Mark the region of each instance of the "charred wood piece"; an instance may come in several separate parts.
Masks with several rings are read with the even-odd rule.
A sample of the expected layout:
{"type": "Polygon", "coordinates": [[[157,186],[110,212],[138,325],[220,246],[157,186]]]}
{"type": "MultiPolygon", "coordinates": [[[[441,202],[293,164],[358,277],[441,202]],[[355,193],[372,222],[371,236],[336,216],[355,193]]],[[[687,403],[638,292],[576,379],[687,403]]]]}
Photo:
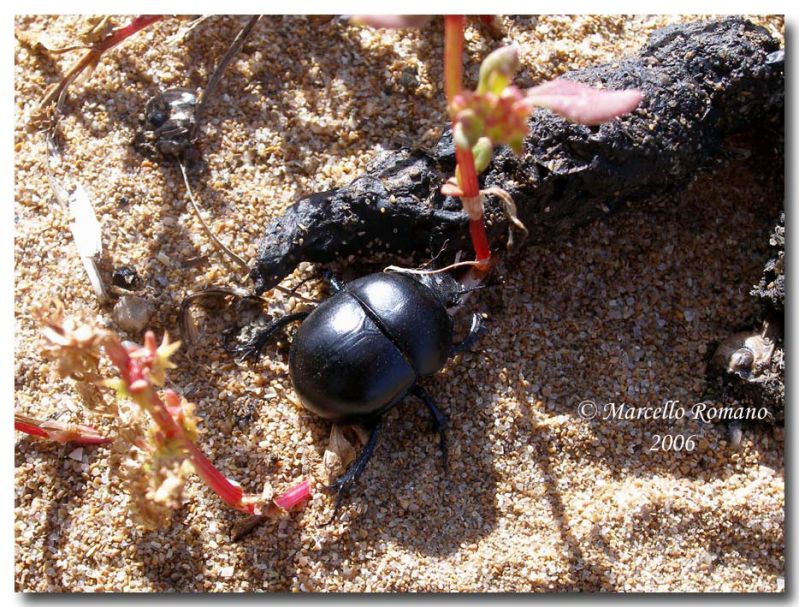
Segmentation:
{"type": "MultiPolygon", "coordinates": [[[[481,187],[498,186],[509,192],[517,204],[519,218],[531,232],[528,242],[549,240],[623,206],[686,188],[700,169],[724,158],[724,140],[730,134],[755,128],[780,133],[783,125],[784,88],[783,65],[778,59],[779,43],[764,29],[740,18],[675,25],[654,32],[637,56],[567,74],[566,78],[611,89],[638,88],[646,95],[640,107],[630,115],[598,127],[571,124],[545,110],[534,113],[520,158],[507,149],[498,150],[488,171],[481,178],[481,187]]],[[[440,195],[440,187],[454,172],[454,150],[450,134],[445,134],[433,150],[397,150],[376,159],[365,173],[344,188],[313,194],[295,203],[266,227],[251,274],[257,294],[274,287],[302,261],[327,262],[352,254],[416,255],[427,259],[448,240],[447,253],[439,261],[446,261],[459,249],[469,250],[467,219],[457,200],[440,195]]],[[[495,248],[507,235],[507,222],[500,200],[489,196],[486,207],[487,230],[495,248]]]]}

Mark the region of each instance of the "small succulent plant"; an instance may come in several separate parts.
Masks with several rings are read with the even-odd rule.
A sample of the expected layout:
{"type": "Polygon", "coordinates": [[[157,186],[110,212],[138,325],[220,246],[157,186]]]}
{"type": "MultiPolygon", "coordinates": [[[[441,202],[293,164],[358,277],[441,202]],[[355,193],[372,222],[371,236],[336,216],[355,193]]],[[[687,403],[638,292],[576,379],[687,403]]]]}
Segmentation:
{"type": "Polygon", "coordinates": [[[180,342],[171,342],[166,334],[159,345],[152,331],[146,332],[143,345],[122,341],[113,331],[65,316],[62,305],[57,303],[38,310],[37,317],[43,327],[42,354],[55,362],[61,377],[70,377],[80,384],[86,383],[113,388],[121,405],[115,409],[118,428],[117,437],[106,437],[90,426],[37,420],[20,414],[15,415],[15,429],[45,440],[91,444],[114,443],[115,450],[128,452],[120,474],[128,483],[133,515],[146,527],[158,527],[168,522],[172,511],[183,503],[185,482],[192,470],[230,506],[243,512],[265,516],[276,515],[297,505],[310,496],[310,483],[305,479],[274,499],[244,493],[240,485],[226,478],[203,453],[196,443],[198,436],[194,407],[173,390],[164,388],[167,372],[175,367],[172,357],[180,346],[180,342]],[[115,376],[103,379],[101,368],[104,353],[116,369],[115,376]],[[129,401],[138,407],[125,407],[129,401]]]}
{"type": "MultiPolygon", "coordinates": [[[[470,220],[470,231],[478,262],[488,263],[491,256],[483,220],[483,201],[485,191],[480,191],[477,176],[489,166],[495,146],[506,144],[517,154],[521,154],[523,141],[529,130],[529,117],[536,108],[546,108],[573,122],[590,125],[597,125],[628,113],[638,106],[643,97],[639,90],[607,91],[564,79],[557,79],[522,91],[512,81],[520,67],[517,47],[511,46],[499,48],[487,56],[481,66],[476,91],[463,91],[461,82],[464,17],[448,15],[445,19],[445,74],[449,113],[452,120],[457,163],[455,178],[442,187],[443,193],[460,197],[470,220]]],[[[506,212],[515,207],[505,202],[506,212]]],[[[512,223],[519,223],[514,215],[510,214],[512,223]]]]}

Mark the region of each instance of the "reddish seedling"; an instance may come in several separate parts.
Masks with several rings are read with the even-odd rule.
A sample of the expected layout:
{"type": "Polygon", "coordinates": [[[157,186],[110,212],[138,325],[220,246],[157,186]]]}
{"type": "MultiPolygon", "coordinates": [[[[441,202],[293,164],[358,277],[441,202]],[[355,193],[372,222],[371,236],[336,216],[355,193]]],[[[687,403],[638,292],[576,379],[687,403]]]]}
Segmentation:
{"type": "MultiPolygon", "coordinates": [[[[463,91],[461,81],[464,20],[463,16],[445,16],[445,47],[444,58],[445,88],[453,129],[457,164],[455,178],[442,187],[442,193],[460,197],[465,211],[469,216],[471,237],[479,266],[487,268],[491,256],[483,218],[483,204],[486,191],[479,188],[478,175],[487,168],[497,145],[506,144],[517,154],[522,154],[524,137],[529,133],[528,118],[536,107],[546,108],[573,122],[590,125],[600,124],[630,112],[642,101],[642,93],[636,90],[606,91],[572,81],[556,80],[522,91],[511,83],[520,66],[518,52],[513,46],[499,48],[486,57],[481,66],[478,85],[475,91],[463,91]]],[[[513,203],[509,195],[501,197],[512,223],[519,224],[513,203]]]]}
{"type": "Polygon", "coordinates": [[[113,29],[90,46],[86,51],[67,71],[61,80],[47,89],[37,109],[37,113],[45,112],[56,103],[61,95],[72,82],[80,75],[93,70],[102,58],[103,54],[124,41],[131,36],[162,19],[164,15],[141,15],[132,19],[127,25],[113,29]]]}
{"type": "MultiPolygon", "coordinates": [[[[469,230],[477,261],[475,270],[479,275],[491,267],[491,253],[485,227],[483,206],[485,194],[499,195],[512,226],[527,231],[515,215],[515,205],[507,192],[480,189],[478,176],[489,167],[495,146],[507,145],[517,154],[522,154],[524,137],[529,133],[528,120],[535,108],[548,109],[573,122],[589,125],[595,125],[612,120],[634,110],[643,98],[639,90],[607,91],[569,80],[557,79],[523,91],[511,84],[520,66],[518,52],[513,46],[499,48],[486,57],[481,66],[477,88],[473,91],[462,89],[462,56],[466,17],[462,15],[446,15],[444,19],[445,34],[444,53],[444,86],[455,144],[456,164],[455,177],[442,186],[442,194],[460,197],[465,212],[469,217],[469,230]]],[[[418,27],[428,23],[430,16],[359,16],[355,21],[377,27],[418,27]]],[[[483,15],[478,17],[480,22],[495,27],[496,17],[483,15]]]]}
{"type": "Polygon", "coordinates": [[[167,371],[176,367],[170,358],[180,346],[180,342],[170,342],[166,334],[159,345],[152,331],[146,333],[143,345],[122,341],[114,332],[65,317],[62,306],[56,304],[37,312],[38,320],[44,325],[42,351],[45,356],[55,361],[60,375],[74,380],[114,388],[120,401],[117,437],[106,437],[90,426],[38,420],[19,414],[15,414],[15,429],[46,440],[92,444],[116,442],[119,448],[130,452],[123,474],[131,486],[131,507],[144,525],[154,527],[168,520],[171,510],[182,503],[186,475],[193,470],[226,504],[245,513],[272,516],[295,507],[310,496],[310,483],[303,480],[272,501],[258,495],[245,494],[241,486],[219,471],[196,444],[198,435],[194,407],[173,390],[164,388],[167,371]],[[116,376],[102,380],[100,368],[104,353],[116,369],[116,376]],[[131,410],[123,404],[131,401],[138,406],[131,410]]]}

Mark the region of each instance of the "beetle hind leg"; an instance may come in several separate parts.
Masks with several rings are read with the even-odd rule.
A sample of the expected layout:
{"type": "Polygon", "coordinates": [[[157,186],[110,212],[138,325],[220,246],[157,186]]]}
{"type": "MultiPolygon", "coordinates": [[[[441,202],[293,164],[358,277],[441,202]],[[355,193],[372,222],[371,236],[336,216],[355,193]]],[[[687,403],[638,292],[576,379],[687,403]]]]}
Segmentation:
{"type": "Polygon", "coordinates": [[[241,361],[251,357],[256,359],[267,343],[270,337],[280,329],[293,322],[305,319],[310,313],[309,311],[299,312],[300,313],[289,314],[277,319],[255,332],[247,342],[242,344],[235,344],[231,343],[235,332],[231,330],[224,332],[223,341],[224,348],[227,352],[237,356],[241,361]]]}
{"type": "Polygon", "coordinates": [[[448,444],[446,431],[448,426],[448,421],[446,416],[429,395],[421,386],[415,385],[411,392],[426,404],[431,414],[433,421],[433,430],[439,434],[440,440],[439,444],[441,452],[444,471],[448,474],[448,444]]]}
{"type": "Polygon", "coordinates": [[[330,519],[321,526],[327,526],[335,519],[342,503],[343,499],[363,472],[368,462],[371,458],[377,445],[381,424],[379,417],[372,427],[368,441],[356,459],[350,466],[346,472],[335,480],[327,489],[336,491],[336,497],[334,507],[334,511],[330,519]]]}
{"type": "Polygon", "coordinates": [[[472,323],[468,335],[459,343],[453,344],[450,350],[450,357],[451,357],[468,349],[474,344],[487,329],[482,315],[475,313],[472,318],[472,323]]]}

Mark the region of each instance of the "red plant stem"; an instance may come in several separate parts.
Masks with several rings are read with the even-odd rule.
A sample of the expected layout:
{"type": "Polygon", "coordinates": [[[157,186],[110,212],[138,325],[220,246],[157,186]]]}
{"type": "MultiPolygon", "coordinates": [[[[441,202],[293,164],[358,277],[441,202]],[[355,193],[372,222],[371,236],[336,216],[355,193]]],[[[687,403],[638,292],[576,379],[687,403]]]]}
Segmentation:
{"type": "Polygon", "coordinates": [[[110,443],[113,439],[102,436],[96,429],[90,426],[65,424],[53,421],[42,421],[15,413],[14,420],[15,429],[24,433],[44,439],[64,443],[71,442],[83,444],[103,444],[110,443]]]}
{"type": "Polygon", "coordinates": [[[462,15],[445,15],[445,48],[444,61],[445,83],[445,92],[448,104],[452,102],[454,98],[462,89],[462,67],[463,33],[466,18],[462,15]]]}
{"type": "Polygon", "coordinates": [[[14,427],[16,431],[17,430],[27,434],[43,438],[49,438],[49,434],[37,425],[20,420],[15,417],[14,427]]]}
{"type": "Polygon", "coordinates": [[[255,513],[255,504],[242,504],[243,492],[242,488],[232,483],[215,467],[192,441],[183,436],[183,443],[191,458],[197,473],[213,491],[217,493],[221,499],[233,507],[251,514],[255,513]]]}
{"type": "Polygon", "coordinates": [[[162,19],[165,15],[141,15],[136,17],[127,25],[113,30],[109,36],[95,45],[93,50],[100,54],[112,48],[137,32],[162,19]]]}
{"type": "Polygon", "coordinates": [[[477,261],[481,262],[485,262],[489,260],[491,256],[489,244],[485,229],[483,217],[476,219],[469,219],[469,225],[470,235],[476,254],[477,261]]]}
{"type": "MultiPolygon", "coordinates": [[[[444,58],[445,92],[449,105],[462,88],[462,67],[463,33],[465,22],[465,17],[461,15],[446,15],[445,20],[445,47],[444,58]]],[[[471,150],[464,150],[456,145],[455,149],[459,178],[459,185],[463,193],[463,197],[475,198],[480,196],[478,179],[473,156],[471,150]]],[[[477,261],[487,261],[491,254],[482,214],[478,217],[470,217],[469,226],[471,238],[476,255],[477,261]]]]}
{"type": "MultiPolygon", "coordinates": [[[[195,443],[185,435],[181,427],[168,412],[166,406],[154,390],[150,390],[150,406],[148,410],[153,418],[167,437],[179,441],[189,455],[197,473],[212,490],[225,502],[232,507],[249,514],[255,514],[257,506],[253,503],[243,503],[244,492],[241,487],[233,483],[220,472],[203,453],[195,443]]],[[[283,494],[275,498],[274,503],[287,511],[310,496],[310,484],[306,481],[302,481],[283,494]]]]}
{"type": "MultiPolygon", "coordinates": [[[[174,440],[184,449],[194,465],[195,470],[207,485],[228,505],[249,514],[255,514],[257,507],[256,500],[246,504],[244,500],[245,495],[241,487],[224,476],[211,462],[185,432],[170,412],[170,408],[158,394],[147,377],[150,363],[143,361],[141,356],[132,357],[127,349],[114,339],[105,343],[105,351],[116,367],[128,393],[153,419],[167,440],[174,440]]],[[[274,500],[274,504],[282,508],[287,509],[310,497],[310,484],[306,481],[302,481],[274,500]]],[[[148,331],[145,337],[145,347],[138,350],[149,350],[151,356],[156,354],[154,333],[148,331]]],[[[180,398],[176,393],[167,394],[167,403],[174,398],[179,404],[180,398]]],[[[173,409],[179,410],[179,405],[174,404],[173,409]]]]}
{"type": "Polygon", "coordinates": [[[168,412],[166,406],[154,390],[148,387],[150,406],[146,408],[157,424],[169,439],[173,439],[179,442],[189,455],[197,473],[213,491],[217,493],[221,499],[234,508],[252,514],[256,512],[254,504],[242,504],[243,491],[240,486],[235,485],[220,472],[208,459],[191,439],[186,436],[181,427],[168,412]]]}
{"type": "Polygon", "coordinates": [[[479,185],[473,155],[471,150],[462,149],[456,145],[455,151],[457,164],[459,168],[460,186],[463,192],[463,197],[474,197],[479,196],[479,185]]]}
{"type": "Polygon", "coordinates": [[[104,39],[94,45],[69,69],[67,73],[58,84],[48,89],[39,104],[39,108],[44,108],[56,102],[65,88],[80,74],[89,67],[96,64],[104,53],[139,31],[162,19],[164,15],[142,15],[133,19],[128,25],[115,29],[104,39]]]}
{"type": "Polygon", "coordinates": [[[289,490],[279,496],[275,497],[273,501],[276,505],[285,510],[289,510],[298,504],[310,497],[310,484],[308,480],[303,480],[289,489],[289,490]]]}
{"type": "MultiPolygon", "coordinates": [[[[219,497],[229,505],[237,509],[251,514],[255,513],[255,504],[242,504],[243,492],[240,486],[234,484],[219,471],[185,433],[183,429],[171,415],[167,406],[147,379],[147,366],[140,357],[131,357],[129,352],[115,339],[105,343],[105,351],[119,370],[122,379],[128,392],[135,401],[148,412],[168,440],[175,440],[185,449],[195,467],[196,472],[219,497]]],[[[149,345],[150,353],[155,354],[155,338],[153,332],[147,332],[144,343],[149,345]]]]}

